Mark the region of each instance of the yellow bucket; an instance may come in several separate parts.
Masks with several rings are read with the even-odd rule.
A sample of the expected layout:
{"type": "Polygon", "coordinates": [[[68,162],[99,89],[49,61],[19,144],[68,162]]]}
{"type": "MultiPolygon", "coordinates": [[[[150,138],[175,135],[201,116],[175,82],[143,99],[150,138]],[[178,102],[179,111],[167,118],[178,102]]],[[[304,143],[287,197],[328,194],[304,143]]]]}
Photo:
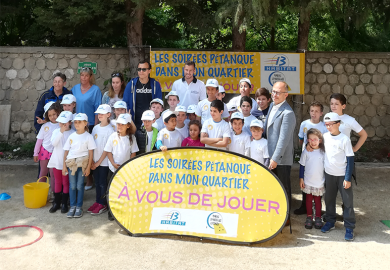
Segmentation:
{"type": "Polygon", "coordinates": [[[26,184],[23,186],[24,196],[24,203],[25,207],[34,209],[39,208],[40,208],[46,205],[47,200],[49,191],[50,184],[48,182],[48,177],[44,176],[40,178],[35,182],[26,184]],[[45,177],[47,182],[38,182],[43,177],[45,177]]]}

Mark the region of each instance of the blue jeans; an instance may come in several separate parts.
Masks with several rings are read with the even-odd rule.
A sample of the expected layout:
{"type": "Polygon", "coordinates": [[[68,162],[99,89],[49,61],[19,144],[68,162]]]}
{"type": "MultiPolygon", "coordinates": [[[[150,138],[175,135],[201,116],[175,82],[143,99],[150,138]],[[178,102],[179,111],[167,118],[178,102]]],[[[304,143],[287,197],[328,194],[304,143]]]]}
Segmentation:
{"type": "Polygon", "coordinates": [[[107,205],[106,197],[102,198],[102,197],[106,195],[107,187],[107,177],[109,169],[109,167],[103,166],[98,166],[93,172],[93,176],[95,181],[96,191],[96,202],[103,205],[107,205]]]}
{"type": "Polygon", "coordinates": [[[84,176],[81,167],[78,167],[76,172],[73,176],[70,169],[68,169],[69,181],[70,186],[69,190],[70,204],[71,207],[75,206],[78,207],[82,207],[83,203],[84,189],[84,176]]]}

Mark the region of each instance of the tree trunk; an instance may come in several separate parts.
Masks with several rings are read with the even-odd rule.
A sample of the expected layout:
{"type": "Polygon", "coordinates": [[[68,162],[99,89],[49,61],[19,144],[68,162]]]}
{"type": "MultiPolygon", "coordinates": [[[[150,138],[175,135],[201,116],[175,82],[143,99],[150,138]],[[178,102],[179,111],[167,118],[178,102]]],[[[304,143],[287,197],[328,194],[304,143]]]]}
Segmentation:
{"type": "Polygon", "coordinates": [[[241,11],[237,24],[236,25],[233,19],[232,36],[233,52],[234,51],[242,52],[245,51],[246,39],[246,28],[242,29],[241,34],[239,30],[241,25],[243,24],[244,18],[244,13],[245,12],[241,11]]]}
{"type": "Polygon", "coordinates": [[[271,50],[275,50],[276,49],[275,46],[275,39],[276,31],[274,26],[271,27],[271,31],[270,35],[271,33],[270,44],[270,48],[271,50]]]}
{"type": "MultiPolygon", "coordinates": [[[[298,41],[297,52],[305,52],[308,47],[308,39],[310,27],[310,14],[304,13],[303,8],[301,8],[300,19],[298,22],[298,41]]],[[[293,105],[293,110],[295,114],[297,123],[294,133],[294,149],[300,149],[299,140],[298,136],[300,125],[302,121],[303,117],[303,108],[302,104],[303,100],[303,95],[296,95],[293,100],[294,100],[293,105]]],[[[301,65],[305,65],[307,63],[301,63],[301,65]]]]}
{"type": "Polygon", "coordinates": [[[142,44],[142,30],[144,13],[145,11],[143,7],[140,7],[130,0],[126,0],[125,3],[126,12],[128,19],[126,23],[127,44],[128,46],[129,60],[130,76],[133,77],[137,76],[137,72],[136,69],[139,61],[145,59],[145,50],[142,44]]]}

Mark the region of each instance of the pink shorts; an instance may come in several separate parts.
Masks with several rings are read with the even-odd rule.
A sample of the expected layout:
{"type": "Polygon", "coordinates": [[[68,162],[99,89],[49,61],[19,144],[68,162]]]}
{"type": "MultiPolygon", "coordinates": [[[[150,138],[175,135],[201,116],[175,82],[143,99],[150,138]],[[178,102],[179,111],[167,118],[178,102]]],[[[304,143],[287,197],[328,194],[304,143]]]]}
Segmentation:
{"type": "Polygon", "coordinates": [[[39,160],[49,160],[52,154],[53,153],[48,152],[43,146],[41,146],[39,154],[38,153],[39,160]]]}

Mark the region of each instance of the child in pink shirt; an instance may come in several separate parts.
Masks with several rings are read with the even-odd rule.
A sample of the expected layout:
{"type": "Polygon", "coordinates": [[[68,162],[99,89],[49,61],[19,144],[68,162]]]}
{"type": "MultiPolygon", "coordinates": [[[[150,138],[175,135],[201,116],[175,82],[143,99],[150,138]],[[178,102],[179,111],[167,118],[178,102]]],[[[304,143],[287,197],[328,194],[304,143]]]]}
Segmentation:
{"type": "Polygon", "coordinates": [[[201,124],[198,120],[191,120],[189,123],[189,137],[185,138],[182,142],[181,146],[183,147],[187,146],[191,146],[204,147],[205,145],[200,142],[200,138],[201,124]]]}

